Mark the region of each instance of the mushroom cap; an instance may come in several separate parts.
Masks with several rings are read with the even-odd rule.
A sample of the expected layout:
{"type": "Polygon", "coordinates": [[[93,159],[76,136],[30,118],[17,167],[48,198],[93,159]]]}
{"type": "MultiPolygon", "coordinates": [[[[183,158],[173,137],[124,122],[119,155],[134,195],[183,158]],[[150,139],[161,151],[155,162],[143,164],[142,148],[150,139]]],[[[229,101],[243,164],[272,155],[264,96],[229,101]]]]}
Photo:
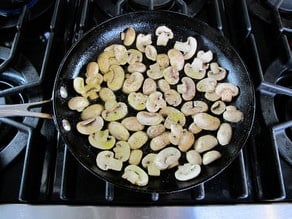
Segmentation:
{"type": "Polygon", "coordinates": [[[237,96],[239,92],[239,91],[238,87],[231,83],[228,82],[218,83],[215,89],[215,93],[219,96],[220,96],[222,101],[227,102],[231,102],[233,97],[237,96]]]}
{"type": "Polygon", "coordinates": [[[191,78],[187,77],[183,77],[181,80],[182,84],[178,85],[177,88],[178,92],[182,94],[182,98],[187,101],[190,100],[191,100],[195,97],[196,91],[196,87],[194,82],[191,78]]]}

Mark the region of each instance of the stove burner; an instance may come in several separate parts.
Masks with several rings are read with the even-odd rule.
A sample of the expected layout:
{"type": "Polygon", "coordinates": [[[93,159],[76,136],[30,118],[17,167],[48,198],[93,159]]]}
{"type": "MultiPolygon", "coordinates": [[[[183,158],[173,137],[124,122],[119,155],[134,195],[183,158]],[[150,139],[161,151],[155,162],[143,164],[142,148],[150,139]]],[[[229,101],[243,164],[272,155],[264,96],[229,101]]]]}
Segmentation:
{"type": "Polygon", "coordinates": [[[22,4],[16,4],[14,7],[10,8],[5,8],[2,3],[2,0],[0,0],[0,29],[4,29],[14,27],[16,26],[19,18],[19,16],[22,12],[24,4],[25,6],[26,4],[30,12],[30,16],[28,16],[28,21],[30,21],[34,20],[39,17],[43,14],[53,5],[54,1],[48,0],[41,0],[43,1],[35,0],[25,1],[26,3],[22,2],[22,4]]]}
{"type": "MultiPolygon", "coordinates": [[[[24,148],[27,143],[27,134],[20,130],[7,124],[0,119],[0,171],[4,168],[15,159],[24,148]]],[[[0,91],[27,83],[31,82],[37,78],[40,78],[36,70],[30,62],[24,56],[20,55],[16,61],[13,67],[8,67],[4,72],[0,72],[0,91]]],[[[28,102],[33,102],[40,101],[42,97],[40,94],[36,94],[33,92],[26,92],[22,94],[14,94],[5,96],[0,98],[0,104],[14,104],[28,102]]],[[[30,117],[26,117],[24,118],[21,117],[17,118],[10,118],[27,125],[35,128],[39,119],[30,117]]],[[[8,58],[11,49],[0,47],[0,60],[2,61],[8,58]]]]}
{"type": "Polygon", "coordinates": [[[273,13],[273,8],[274,8],[278,9],[281,21],[281,24],[286,31],[291,32],[292,32],[292,1],[290,0],[247,0],[247,3],[248,7],[252,14],[253,14],[265,22],[269,24],[273,23],[274,16],[273,13]]]}
{"type": "Polygon", "coordinates": [[[288,13],[292,13],[292,1],[290,0],[266,0],[267,4],[273,7],[279,8],[280,11],[288,13]]]}
{"type": "Polygon", "coordinates": [[[187,8],[187,15],[193,17],[197,15],[201,10],[206,3],[206,1],[204,0],[130,0],[108,1],[101,1],[95,0],[96,5],[109,16],[111,17],[115,16],[120,13],[118,9],[120,5],[121,7],[121,13],[125,13],[139,10],[169,10],[179,12],[183,12],[184,10],[182,8],[182,4],[185,4],[187,8]],[[151,1],[153,4],[153,9],[151,7],[151,1]]]}
{"type": "Polygon", "coordinates": [[[292,67],[288,65],[283,64],[280,60],[277,59],[268,67],[264,75],[266,81],[276,86],[279,86],[285,88],[289,88],[285,91],[285,95],[276,89],[267,90],[263,89],[260,94],[260,101],[263,114],[266,124],[271,128],[272,126],[273,132],[273,139],[279,150],[280,154],[286,161],[292,165],[292,151],[291,147],[292,143],[292,127],[288,125],[280,125],[282,124],[291,123],[292,119],[292,67]]]}

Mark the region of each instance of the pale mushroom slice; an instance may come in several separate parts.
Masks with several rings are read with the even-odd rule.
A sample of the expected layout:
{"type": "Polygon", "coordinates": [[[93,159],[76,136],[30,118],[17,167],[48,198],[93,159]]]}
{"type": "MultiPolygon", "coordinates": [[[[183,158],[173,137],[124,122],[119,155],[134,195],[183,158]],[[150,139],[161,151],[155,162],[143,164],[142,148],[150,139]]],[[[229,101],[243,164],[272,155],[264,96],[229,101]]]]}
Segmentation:
{"type": "Polygon", "coordinates": [[[219,128],[217,132],[217,139],[220,145],[228,145],[230,143],[232,135],[232,128],[230,124],[228,123],[222,123],[219,128]]]}
{"type": "Polygon", "coordinates": [[[116,140],[114,137],[109,135],[109,130],[107,129],[105,130],[103,130],[97,131],[89,135],[88,138],[89,142],[93,147],[104,150],[108,150],[112,148],[115,144],[116,140]]]}
{"type": "Polygon", "coordinates": [[[167,147],[160,151],[157,155],[154,162],[155,162],[156,166],[161,170],[163,170],[174,167],[178,165],[179,158],[181,157],[181,153],[177,148],[173,147],[167,147]]]}
{"type": "Polygon", "coordinates": [[[146,101],[146,109],[150,112],[156,112],[160,109],[164,107],[166,107],[166,102],[163,97],[163,94],[161,92],[157,91],[156,91],[152,93],[148,96],[148,97],[146,101]]]}
{"type": "Polygon", "coordinates": [[[90,118],[95,118],[100,115],[102,114],[100,113],[104,110],[104,106],[100,104],[93,104],[91,105],[90,105],[84,109],[81,113],[81,119],[83,120],[92,119],[90,118]]]}
{"type": "Polygon", "coordinates": [[[113,150],[115,154],[114,157],[117,159],[122,161],[123,162],[129,161],[128,160],[130,156],[130,144],[129,146],[128,142],[124,141],[118,141],[117,143],[116,141],[115,148],[114,146],[113,150]]]}
{"type": "Polygon", "coordinates": [[[185,163],[184,165],[180,165],[175,173],[175,178],[180,181],[187,181],[196,178],[201,172],[201,166],[197,164],[185,163]]]}
{"type": "Polygon", "coordinates": [[[220,152],[215,150],[210,150],[212,151],[209,151],[203,154],[203,156],[202,161],[203,165],[207,165],[215,161],[216,160],[218,160],[222,156],[220,152]]]}
{"type": "Polygon", "coordinates": [[[155,79],[159,79],[163,77],[163,70],[162,72],[161,68],[158,63],[153,63],[155,64],[150,65],[148,70],[147,71],[147,76],[152,79],[157,80],[155,79]]]}
{"type": "Polygon", "coordinates": [[[162,108],[158,113],[164,117],[166,117],[164,122],[164,126],[168,129],[172,128],[171,127],[171,125],[175,125],[178,124],[184,126],[186,122],[186,118],[184,114],[179,110],[173,107],[169,106],[162,108]]]}
{"type": "Polygon", "coordinates": [[[131,92],[128,96],[128,101],[129,105],[135,109],[136,110],[144,110],[146,107],[146,103],[148,99],[148,96],[143,94],[139,92],[135,93],[137,92],[131,92]]]}
{"type": "Polygon", "coordinates": [[[244,118],[244,114],[234,106],[230,105],[231,106],[227,106],[225,112],[224,111],[223,116],[224,120],[228,121],[229,122],[236,123],[242,121],[244,118]]]}
{"type": "Polygon", "coordinates": [[[138,63],[143,61],[143,56],[142,52],[136,49],[128,49],[128,64],[130,64],[130,65],[138,62],[138,63]]]}
{"type": "Polygon", "coordinates": [[[160,135],[165,132],[165,128],[163,124],[159,124],[157,125],[149,126],[146,131],[146,135],[147,134],[149,138],[153,138],[160,135]]]}
{"type": "Polygon", "coordinates": [[[77,129],[79,133],[86,135],[89,135],[97,131],[102,129],[104,124],[104,121],[101,116],[97,116],[94,118],[92,118],[78,122],[76,126],[77,129]]]}
{"type": "Polygon", "coordinates": [[[152,45],[147,45],[145,48],[145,54],[146,58],[147,58],[152,61],[156,61],[157,57],[157,52],[156,48],[152,45]]]}
{"type": "Polygon", "coordinates": [[[141,131],[143,130],[145,126],[139,122],[137,118],[135,116],[132,116],[124,118],[121,122],[129,131],[141,131]]]}
{"type": "Polygon", "coordinates": [[[72,98],[68,101],[68,105],[69,109],[79,111],[77,112],[82,112],[89,104],[89,103],[88,99],[82,96],[77,96],[72,98]]]}
{"type": "Polygon", "coordinates": [[[146,71],[147,69],[145,64],[141,62],[136,62],[132,64],[130,64],[128,65],[127,70],[129,73],[139,72],[142,73],[146,71]]]}
{"type": "Polygon", "coordinates": [[[218,65],[218,63],[214,62],[213,61],[210,65],[210,71],[208,71],[207,75],[209,76],[207,77],[213,78],[218,81],[222,81],[221,80],[225,79],[225,78],[227,74],[227,73],[226,69],[223,68],[218,65]]]}
{"type": "Polygon", "coordinates": [[[125,73],[122,67],[118,65],[111,65],[108,72],[104,74],[104,81],[107,82],[107,87],[114,91],[116,91],[120,89],[123,85],[125,76],[125,73]]]}
{"type": "Polygon", "coordinates": [[[143,94],[148,95],[156,91],[157,90],[157,86],[155,80],[154,80],[151,78],[146,78],[143,83],[142,90],[143,94]]]}
{"type": "Polygon", "coordinates": [[[111,58],[115,55],[113,54],[109,51],[102,51],[104,52],[100,53],[97,59],[97,61],[99,68],[100,72],[105,73],[109,71],[109,67],[110,67],[112,63],[110,62],[110,58],[111,58]]]}
{"type": "MultiPolygon", "coordinates": [[[[171,66],[170,66],[166,68],[162,71],[162,75],[163,74],[165,80],[171,85],[174,85],[178,83],[180,78],[179,77],[179,72],[175,67],[171,66]]],[[[157,77],[156,79],[158,79],[157,77]]]]}
{"type": "Polygon", "coordinates": [[[109,46],[104,49],[104,51],[108,51],[113,54],[114,54],[114,56],[117,62],[117,64],[121,65],[125,65],[127,63],[128,59],[128,52],[125,46],[123,45],[117,44],[113,44],[109,46]]]}
{"type": "Polygon", "coordinates": [[[125,46],[129,46],[133,44],[136,38],[136,32],[134,28],[132,27],[127,28],[124,32],[121,33],[121,41],[122,39],[125,46]]]}
{"type": "Polygon", "coordinates": [[[189,150],[193,145],[195,141],[195,139],[194,134],[186,129],[183,129],[178,145],[178,149],[179,147],[180,151],[185,152],[189,150]]]}
{"type": "Polygon", "coordinates": [[[129,94],[129,93],[138,91],[141,87],[143,83],[144,79],[144,77],[142,73],[138,72],[134,72],[128,76],[127,77],[123,84],[122,89],[123,92],[129,94]]]}
{"type": "Polygon", "coordinates": [[[216,146],[218,145],[218,143],[217,139],[213,135],[207,134],[200,137],[195,141],[194,148],[197,152],[201,153],[212,149],[216,146]]]}
{"type": "Polygon", "coordinates": [[[202,158],[200,154],[200,153],[195,150],[190,150],[186,152],[186,158],[189,163],[194,164],[201,165],[202,163],[202,158]]]}
{"type": "Polygon", "coordinates": [[[110,101],[115,101],[116,99],[116,97],[113,91],[110,89],[106,87],[103,87],[99,92],[99,96],[101,99],[101,100],[105,102],[110,101]]]}
{"type": "Polygon", "coordinates": [[[158,88],[163,92],[165,92],[171,89],[170,85],[165,79],[162,79],[158,80],[158,88]]]}
{"type": "Polygon", "coordinates": [[[198,113],[205,112],[209,111],[208,110],[208,105],[203,101],[198,100],[194,101],[188,101],[183,104],[181,108],[181,112],[185,114],[187,116],[194,115],[198,113]]]}
{"type": "Polygon", "coordinates": [[[219,96],[220,96],[222,101],[227,102],[231,102],[233,98],[234,97],[238,95],[239,91],[238,87],[231,83],[227,82],[222,82],[224,83],[220,83],[216,86],[215,93],[219,96]]]}
{"type": "Polygon", "coordinates": [[[198,113],[192,116],[195,124],[202,129],[206,130],[213,131],[218,129],[220,125],[220,120],[218,118],[207,113],[201,112],[203,113],[198,113]]]}
{"type": "Polygon", "coordinates": [[[169,58],[167,54],[161,53],[162,54],[157,54],[156,61],[161,68],[162,69],[163,69],[169,66],[170,62],[169,64],[169,58]]]}
{"type": "Polygon", "coordinates": [[[154,161],[157,155],[158,154],[150,153],[146,155],[142,160],[142,166],[147,169],[147,172],[149,176],[160,176],[160,171],[156,165],[154,161]]]}
{"type": "Polygon", "coordinates": [[[216,115],[220,115],[224,112],[226,108],[226,104],[222,101],[218,100],[219,101],[214,102],[210,108],[211,112],[216,115]]]}
{"type": "Polygon", "coordinates": [[[171,106],[177,106],[181,104],[182,100],[182,99],[179,93],[174,89],[169,89],[164,92],[164,96],[166,103],[167,103],[171,106]]]}
{"type": "Polygon", "coordinates": [[[199,79],[197,80],[204,78],[206,74],[206,70],[203,65],[204,64],[202,60],[198,58],[194,58],[193,62],[191,63],[186,63],[184,67],[184,73],[189,77],[190,77],[194,79],[199,79]]]}
{"type": "Polygon", "coordinates": [[[210,63],[212,61],[213,57],[213,52],[210,50],[206,51],[206,52],[202,50],[201,50],[197,52],[197,58],[201,59],[203,62],[204,63],[210,63]]]}
{"type": "Polygon", "coordinates": [[[90,62],[86,65],[86,77],[94,77],[98,75],[99,73],[99,67],[97,62],[92,62],[94,61],[90,62]]]}
{"type": "Polygon", "coordinates": [[[182,52],[184,56],[184,59],[187,60],[191,58],[192,58],[195,53],[197,49],[197,39],[191,36],[189,37],[188,37],[186,42],[175,41],[174,48],[182,52]]]}
{"type": "Polygon", "coordinates": [[[140,148],[147,142],[148,138],[147,134],[143,131],[138,131],[131,134],[132,135],[128,138],[128,142],[129,144],[131,149],[138,149],[140,148]]]}
{"type": "Polygon", "coordinates": [[[163,116],[159,113],[145,111],[141,111],[137,113],[137,119],[141,124],[149,126],[153,125],[157,125],[161,123],[163,120],[163,116]]]}
{"type": "Polygon", "coordinates": [[[158,151],[164,148],[170,144],[171,143],[170,140],[170,136],[169,138],[170,133],[167,131],[166,131],[161,134],[151,139],[150,144],[150,148],[154,151],[158,151]]]}
{"type": "Polygon", "coordinates": [[[143,169],[136,165],[128,165],[125,169],[123,174],[122,177],[130,182],[135,185],[141,186],[145,186],[148,184],[149,180],[149,178],[147,174],[143,169]]]}
{"type": "Polygon", "coordinates": [[[139,149],[133,149],[135,150],[131,150],[129,159],[128,163],[129,161],[129,164],[135,165],[139,165],[142,159],[143,155],[143,151],[139,149]]]}
{"type": "Polygon", "coordinates": [[[119,122],[113,121],[109,123],[108,126],[109,133],[118,140],[122,140],[124,141],[128,140],[128,139],[130,135],[129,131],[124,127],[124,125],[119,122]]]}
{"type": "Polygon", "coordinates": [[[152,44],[152,36],[149,32],[149,34],[143,34],[141,33],[137,35],[136,42],[136,47],[139,51],[144,52],[145,52],[145,50],[146,46],[152,44]]]}
{"type": "Polygon", "coordinates": [[[196,91],[196,87],[194,82],[191,78],[187,77],[183,77],[181,80],[182,84],[177,85],[177,90],[181,95],[182,93],[182,98],[187,101],[190,100],[191,100],[195,97],[196,91]]]}
{"type": "Polygon", "coordinates": [[[184,64],[185,62],[183,54],[178,50],[176,49],[172,49],[168,50],[167,54],[169,58],[170,64],[173,67],[178,71],[182,70],[184,68],[184,64]]]}
{"type": "Polygon", "coordinates": [[[115,121],[124,118],[128,113],[128,108],[126,104],[122,102],[118,102],[113,108],[109,110],[105,109],[101,114],[104,119],[104,120],[109,121],[115,121]]]}
{"type": "MultiPolygon", "coordinates": [[[[217,81],[215,79],[211,78],[207,78],[209,77],[202,79],[196,84],[196,87],[199,92],[211,92],[215,91],[217,83],[217,81]]],[[[216,94],[218,95],[217,91],[216,94]]]]}
{"type": "Polygon", "coordinates": [[[155,35],[157,36],[157,40],[156,45],[161,46],[166,46],[170,38],[171,40],[174,36],[172,30],[166,26],[162,25],[164,26],[159,26],[155,31],[155,35]]]}
{"type": "Polygon", "coordinates": [[[114,158],[114,153],[111,151],[102,151],[100,152],[99,152],[96,158],[96,163],[99,168],[103,170],[110,170],[121,171],[123,165],[122,161],[114,158]]]}

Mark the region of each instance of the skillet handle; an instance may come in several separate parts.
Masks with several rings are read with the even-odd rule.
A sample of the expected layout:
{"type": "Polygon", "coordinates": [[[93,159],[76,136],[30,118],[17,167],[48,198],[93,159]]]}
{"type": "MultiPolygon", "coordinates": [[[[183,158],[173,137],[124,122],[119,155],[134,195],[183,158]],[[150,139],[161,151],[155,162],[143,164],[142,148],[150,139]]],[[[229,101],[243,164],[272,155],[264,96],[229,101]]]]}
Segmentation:
{"type": "Polygon", "coordinates": [[[17,104],[4,105],[0,105],[0,117],[7,117],[22,116],[35,117],[39,118],[52,119],[52,115],[47,113],[33,112],[28,110],[31,108],[51,102],[51,100],[45,100],[43,101],[35,102],[33,103],[17,104]]]}

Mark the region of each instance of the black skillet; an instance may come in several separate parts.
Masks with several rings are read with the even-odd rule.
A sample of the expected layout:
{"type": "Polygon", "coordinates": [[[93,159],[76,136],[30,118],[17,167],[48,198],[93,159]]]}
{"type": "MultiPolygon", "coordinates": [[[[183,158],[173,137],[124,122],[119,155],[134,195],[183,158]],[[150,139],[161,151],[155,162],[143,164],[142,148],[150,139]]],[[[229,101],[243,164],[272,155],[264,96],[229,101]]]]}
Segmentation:
{"type": "MultiPolygon", "coordinates": [[[[117,186],[135,191],[165,193],[183,190],[193,187],[210,179],[219,173],[229,165],[238,155],[245,143],[252,127],[255,109],[255,103],[254,90],[248,73],[242,61],[230,44],[221,34],[206,24],[200,21],[178,13],[159,11],[148,11],[131,13],[116,17],[109,20],[92,29],[79,40],[71,49],[66,56],[61,64],[55,81],[53,99],[53,104],[55,120],[58,129],[71,152],[82,165],[96,176],[117,186]],[[174,177],[174,172],[176,168],[162,172],[161,177],[150,177],[149,184],[143,187],[132,185],[127,181],[121,178],[122,172],[108,171],[102,171],[96,166],[95,159],[98,151],[89,145],[87,137],[80,134],[76,131],[75,126],[79,120],[80,114],[74,111],[69,110],[67,104],[69,99],[77,95],[72,86],[73,79],[79,76],[84,77],[87,63],[96,60],[99,53],[106,47],[115,43],[122,43],[120,39],[120,33],[129,27],[133,27],[137,33],[152,33],[154,42],[156,41],[154,30],[161,25],[165,25],[172,29],[174,33],[174,38],[168,43],[172,46],[175,41],[185,41],[188,36],[194,36],[198,41],[198,49],[210,50],[215,54],[214,59],[222,66],[228,70],[228,76],[226,80],[238,86],[240,90],[240,94],[232,103],[244,113],[244,120],[237,124],[232,125],[234,131],[231,142],[228,146],[217,146],[216,149],[220,151],[223,155],[220,159],[209,165],[202,168],[201,174],[196,178],[192,180],[184,182],[177,181],[174,177]],[[65,130],[63,124],[64,119],[69,121],[72,128],[70,132],[65,130]],[[60,94],[60,90],[64,88],[68,91],[68,97],[64,98],[60,94]]],[[[115,95],[119,96],[119,92],[115,95]]]]}

